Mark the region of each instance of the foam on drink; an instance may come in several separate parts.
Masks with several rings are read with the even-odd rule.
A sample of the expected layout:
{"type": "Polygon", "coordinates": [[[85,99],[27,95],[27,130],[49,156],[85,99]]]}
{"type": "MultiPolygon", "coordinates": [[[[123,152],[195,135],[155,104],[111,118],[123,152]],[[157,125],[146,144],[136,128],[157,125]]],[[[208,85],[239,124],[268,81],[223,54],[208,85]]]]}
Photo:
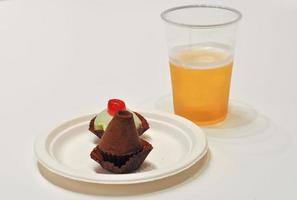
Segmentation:
{"type": "Polygon", "coordinates": [[[196,68],[200,68],[202,69],[214,67],[219,67],[232,62],[233,58],[233,54],[230,47],[226,45],[215,43],[200,43],[195,45],[187,46],[178,46],[171,49],[169,54],[170,62],[175,64],[181,67],[196,68]]]}

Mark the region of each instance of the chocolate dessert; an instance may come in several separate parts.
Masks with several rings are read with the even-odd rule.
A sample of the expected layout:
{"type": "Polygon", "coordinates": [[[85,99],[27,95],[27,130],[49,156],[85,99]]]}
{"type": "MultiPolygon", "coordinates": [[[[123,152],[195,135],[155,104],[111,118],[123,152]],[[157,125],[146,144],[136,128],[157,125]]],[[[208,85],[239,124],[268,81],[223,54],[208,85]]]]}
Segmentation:
{"type": "MultiPolygon", "coordinates": [[[[116,99],[112,99],[108,101],[108,108],[102,111],[96,116],[92,118],[89,124],[89,131],[90,131],[96,135],[97,137],[101,138],[105,131],[108,125],[115,113],[121,110],[127,110],[125,104],[122,100],[116,99]]],[[[134,121],[138,134],[141,135],[148,129],[149,129],[149,126],[146,120],[143,116],[136,112],[130,111],[130,110],[128,111],[132,112],[134,121]]]]}
{"type": "Polygon", "coordinates": [[[117,112],[108,125],[97,147],[92,150],[91,154],[91,158],[98,162],[103,168],[114,173],[128,173],[133,171],[140,167],[140,166],[153,148],[151,144],[144,140],[139,138],[133,118],[133,113],[126,110],[122,110],[117,112]]]}

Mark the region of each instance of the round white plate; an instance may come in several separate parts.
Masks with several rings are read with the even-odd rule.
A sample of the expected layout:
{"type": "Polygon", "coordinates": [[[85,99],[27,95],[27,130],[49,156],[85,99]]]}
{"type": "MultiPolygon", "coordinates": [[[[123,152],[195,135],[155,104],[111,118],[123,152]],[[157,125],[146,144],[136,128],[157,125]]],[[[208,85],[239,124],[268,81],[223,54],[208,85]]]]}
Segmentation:
{"type": "Polygon", "coordinates": [[[87,115],[71,120],[60,125],[48,134],[43,135],[38,138],[35,144],[35,151],[38,161],[49,170],[55,173],[68,178],[81,181],[104,184],[127,184],[145,182],[151,181],[167,177],[178,173],[190,167],[203,157],[207,151],[207,141],[205,135],[201,129],[193,123],[181,117],[171,114],[159,112],[143,111],[141,113],[147,120],[150,125],[150,129],[146,131],[142,138],[148,141],[153,145],[153,149],[148,156],[142,165],[137,171],[127,174],[113,174],[102,169],[100,165],[90,158],[90,153],[99,140],[95,135],[88,131],[88,123],[95,114],[87,115]]]}

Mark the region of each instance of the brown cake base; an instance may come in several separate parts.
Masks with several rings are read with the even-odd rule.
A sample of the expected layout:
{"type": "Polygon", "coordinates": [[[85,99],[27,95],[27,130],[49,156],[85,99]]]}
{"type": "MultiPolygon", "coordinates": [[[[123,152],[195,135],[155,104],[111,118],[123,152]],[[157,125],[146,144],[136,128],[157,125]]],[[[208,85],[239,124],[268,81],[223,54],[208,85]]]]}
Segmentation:
{"type": "Polygon", "coordinates": [[[146,141],[141,139],[142,146],[142,150],[139,151],[132,154],[126,155],[112,155],[107,153],[100,150],[99,145],[95,148],[93,150],[90,155],[92,159],[96,161],[105,169],[111,172],[116,173],[128,173],[138,169],[152,149],[153,149],[152,145],[146,141]]]}
{"type": "MultiPolygon", "coordinates": [[[[140,120],[141,121],[141,125],[137,130],[138,134],[141,135],[148,129],[149,129],[149,127],[148,123],[144,117],[143,116],[136,112],[134,112],[140,120]]],[[[94,122],[96,117],[95,115],[94,119],[93,117],[89,124],[89,131],[90,131],[96,135],[97,137],[101,138],[103,136],[104,132],[103,130],[95,130],[94,122]]]]}

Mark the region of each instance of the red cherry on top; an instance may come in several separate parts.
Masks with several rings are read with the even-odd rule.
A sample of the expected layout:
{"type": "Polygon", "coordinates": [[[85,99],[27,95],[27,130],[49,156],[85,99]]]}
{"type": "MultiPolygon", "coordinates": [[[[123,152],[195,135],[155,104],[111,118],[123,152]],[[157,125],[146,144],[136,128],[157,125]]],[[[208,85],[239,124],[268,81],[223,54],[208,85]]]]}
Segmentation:
{"type": "Polygon", "coordinates": [[[108,102],[108,108],[107,110],[110,115],[114,116],[117,112],[122,110],[126,110],[125,102],[119,99],[110,99],[108,102]]]}

